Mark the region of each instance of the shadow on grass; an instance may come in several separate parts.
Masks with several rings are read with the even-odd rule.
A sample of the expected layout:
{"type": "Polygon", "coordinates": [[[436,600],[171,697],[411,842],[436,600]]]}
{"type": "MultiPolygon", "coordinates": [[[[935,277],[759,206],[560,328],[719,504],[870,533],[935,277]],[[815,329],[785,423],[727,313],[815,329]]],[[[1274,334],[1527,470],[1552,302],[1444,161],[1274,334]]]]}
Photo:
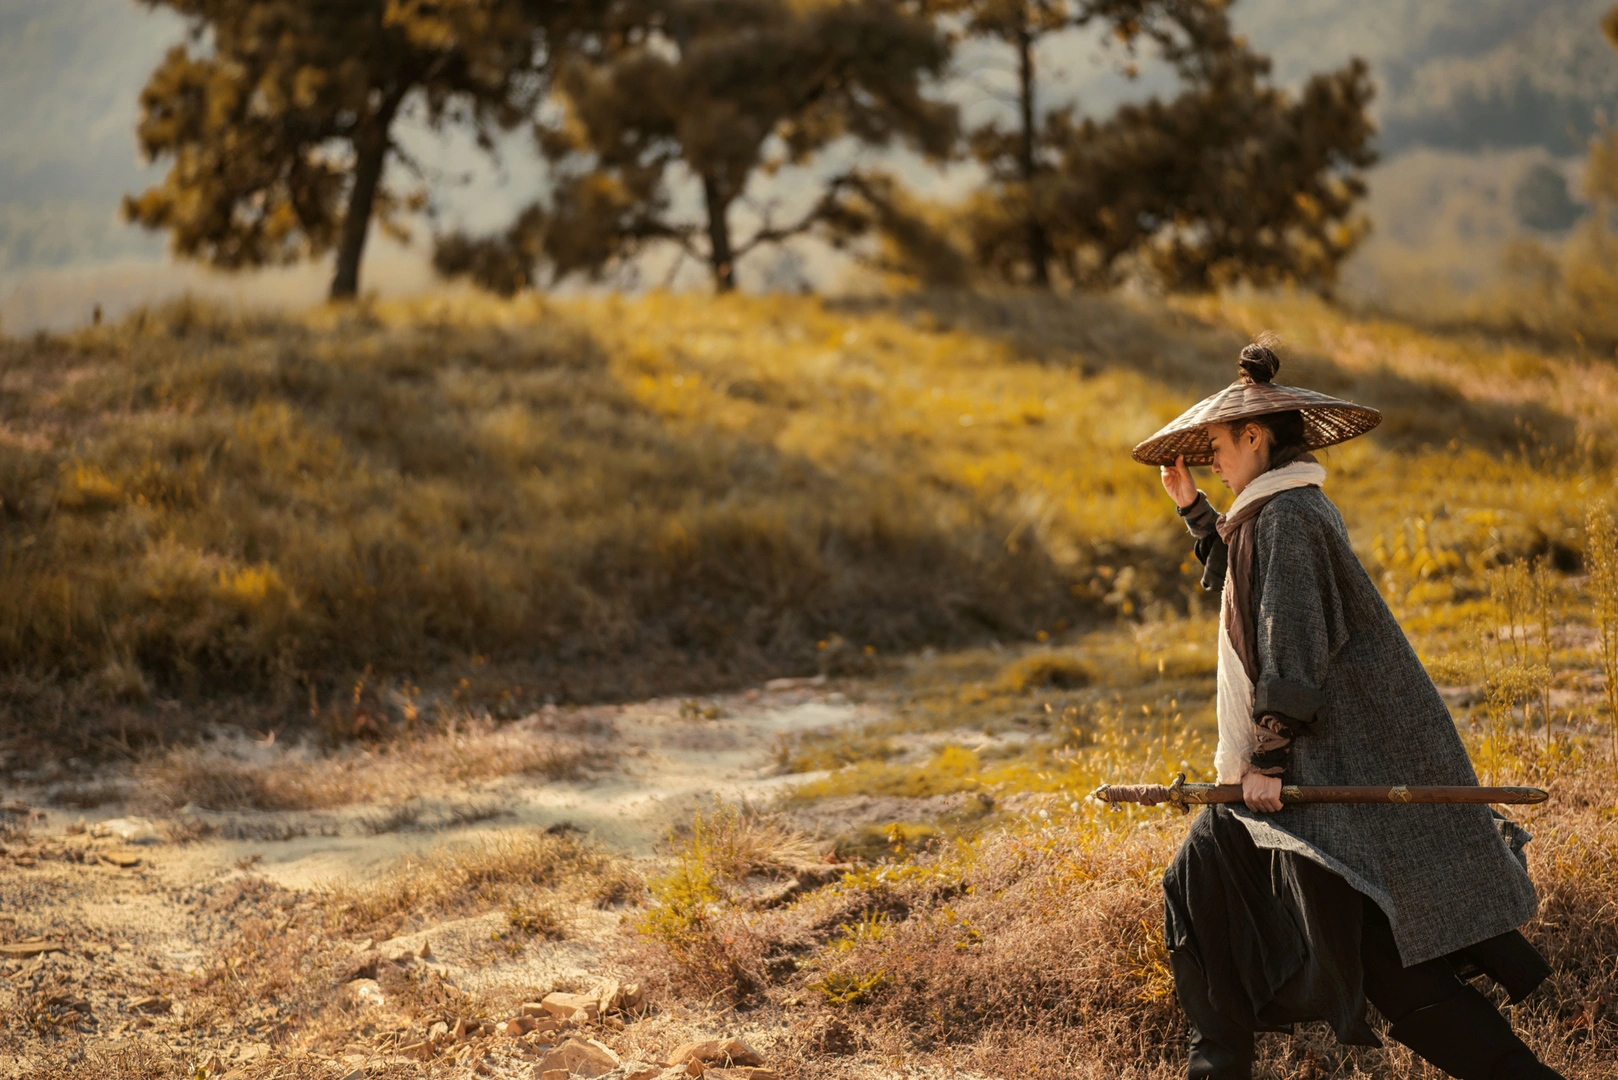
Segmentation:
{"type": "Polygon", "coordinates": [[[391,327],[359,317],[328,328],[176,308],[73,337],[0,343],[6,375],[0,420],[23,437],[0,447],[0,495],[10,516],[0,528],[0,632],[8,732],[87,745],[112,733],[122,748],[165,738],[171,724],[156,701],[220,702],[239,695],[297,718],[341,699],[395,709],[376,686],[470,666],[495,669],[532,699],[613,699],[716,688],[820,667],[828,638],[884,653],[1013,637],[1084,616],[1069,579],[1036,543],[1006,544],[1015,527],[987,512],[966,518],[902,475],[835,475],[757,438],[653,411],[585,329],[552,318],[514,327],[420,321],[391,327]]]}

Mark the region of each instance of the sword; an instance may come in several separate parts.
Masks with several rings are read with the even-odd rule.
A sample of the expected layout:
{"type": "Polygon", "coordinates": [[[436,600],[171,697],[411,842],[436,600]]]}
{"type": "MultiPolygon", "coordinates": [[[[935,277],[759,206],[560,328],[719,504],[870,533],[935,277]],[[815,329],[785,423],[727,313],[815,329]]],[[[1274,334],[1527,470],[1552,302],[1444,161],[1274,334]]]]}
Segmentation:
{"type": "MultiPolygon", "coordinates": [[[[1326,803],[1351,804],[1536,804],[1547,801],[1549,792],[1533,787],[1429,786],[1413,785],[1311,786],[1283,785],[1280,800],[1289,805],[1326,803]]],[[[1164,803],[1177,807],[1182,814],[1189,813],[1190,804],[1238,804],[1244,802],[1242,787],[1236,784],[1188,784],[1182,772],[1171,785],[1101,785],[1091,796],[1118,808],[1120,803],[1129,802],[1153,805],[1164,803]]]]}

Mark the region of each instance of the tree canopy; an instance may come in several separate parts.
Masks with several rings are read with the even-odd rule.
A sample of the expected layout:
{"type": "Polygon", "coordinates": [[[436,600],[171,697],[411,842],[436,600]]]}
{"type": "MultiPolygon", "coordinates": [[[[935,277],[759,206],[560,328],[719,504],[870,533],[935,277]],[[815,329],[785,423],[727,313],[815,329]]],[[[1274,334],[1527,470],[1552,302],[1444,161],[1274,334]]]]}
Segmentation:
{"type": "Polygon", "coordinates": [[[422,195],[383,182],[389,159],[408,163],[392,133],[403,110],[418,107],[429,123],[470,122],[486,140],[490,125],[515,123],[526,114],[538,89],[534,34],[547,18],[576,17],[579,4],[502,0],[339,0],[325,4],[297,0],[142,0],[150,7],[168,7],[189,20],[190,41],[171,50],[140,94],[139,144],[149,158],[171,161],[163,182],[123,203],[128,219],[169,233],[175,252],[229,269],[289,262],[337,250],[332,297],[354,296],[370,221],[392,224],[398,211],[420,205],[422,195]]]}
{"type": "Polygon", "coordinates": [[[1137,38],[1154,27],[1174,3],[1161,0],[917,0],[920,7],[937,17],[953,20],[960,36],[995,40],[1012,49],[1016,62],[1015,127],[1009,130],[992,121],[970,132],[969,142],[973,154],[984,167],[999,198],[1011,214],[1021,220],[1028,282],[1041,287],[1049,286],[1052,255],[1050,232],[1036,191],[1040,178],[1049,171],[1048,148],[1041,143],[1036,49],[1042,39],[1059,32],[1101,24],[1108,27],[1110,37],[1131,53],[1137,38]]]}
{"type": "Polygon", "coordinates": [[[670,243],[707,265],[719,292],[734,288],[736,262],[755,248],[812,230],[832,211],[837,178],[793,220],[779,223],[768,212],[751,236],[737,241],[731,213],[756,174],[810,162],[830,144],[845,137],[872,146],[903,141],[935,157],[949,153],[956,140],[955,110],[924,95],[924,81],[942,74],[949,59],[948,42],[932,22],[890,0],[657,0],[617,9],[615,47],[591,54],[575,51],[557,66],[555,87],[564,110],[560,121],[538,123],[539,141],[553,169],[553,193],[530,207],[504,236],[479,241],[456,235],[441,240],[436,262],[444,273],[467,273],[488,286],[508,292],[532,281],[540,263],[554,276],[598,275],[656,243],[670,243]]]}
{"type": "MultiPolygon", "coordinates": [[[[1368,105],[1372,92],[1367,67],[1357,61],[1335,73],[1315,75],[1296,96],[1268,83],[1270,64],[1232,31],[1226,5],[1208,0],[1148,0],[1139,4],[1102,3],[1084,17],[1111,19],[1116,36],[1130,45],[1144,38],[1178,74],[1184,90],[1171,99],[1124,105],[1107,118],[1079,118],[1071,108],[1050,112],[1036,134],[1025,128],[1016,138],[988,128],[975,138],[979,155],[990,167],[990,182],[968,213],[972,245],[979,263],[999,278],[1044,283],[1053,260],[1076,285],[1110,285],[1123,271],[1147,273],[1169,288],[1204,289],[1242,280],[1262,285],[1290,281],[1328,288],[1340,263],[1363,236],[1364,224],[1351,216],[1365,189],[1359,172],[1374,162],[1368,105]],[[1030,154],[1033,164],[1001,165],[1030,154]]],[[[1007,2],[1026,11],[1046,6],[1007,2]]]]}
{"type": "Polygon", "coordinates": [[[140,143],[147,156],[170,162],[163,182],[123,202],[129,219],[169,233],[176,253],[230,269],[336,254],[331,296],[353,296],[371,222],[402,235],[405,215],[427,205],[426,178],[395,139],[395,122],[412,113],[431,126],[467,125],[486,148],[499,130],[528,126],[548,168],[543,192],[499,235],[437,237],[435,268],[505,293],[572,275],[598,278],[663,244],[705,265],[718,292],[735,287],[737,262],[761,247],[815,231],[839,246],[876,230],[953,281],[972,272],[1045,287],[1058,272],[1073,286],[1104,285],[1143,272],[1176,289],[1291,280],[1326,288],[1365,230],[1353,212],[1365,189],[1360,174],[1373,160],[1369,76],[1362,62],[1313,77],[1295,94],[1270,84],[1268,63],[1231,30],[1227,0],[339,0],[141,0],[186,16],[191,34],[153,73],[141,96],[140,143]],[[954,48],[969,36],[1009,46],[1018,69],[1013,125],[982,124],[963,144],[987,177],[978,194],[944,213],[931,211],[888,175],[825,164],[833,145],[908,146],[939,162],[963,157],[957,110],[930,92],[949,72],[954,48]],[[1147,47],[1178,74],[1182,90],[1097,117],[1040,108],[1037,45],[1045,36],[1083,26],[1101,29],[1130,74],[1147,47]],[[759,197],[762,179],[790,166],[806,166],[789,213],[759,197]],[[400,183],[388,171],[401,164],[417,181],[400,183]]]}

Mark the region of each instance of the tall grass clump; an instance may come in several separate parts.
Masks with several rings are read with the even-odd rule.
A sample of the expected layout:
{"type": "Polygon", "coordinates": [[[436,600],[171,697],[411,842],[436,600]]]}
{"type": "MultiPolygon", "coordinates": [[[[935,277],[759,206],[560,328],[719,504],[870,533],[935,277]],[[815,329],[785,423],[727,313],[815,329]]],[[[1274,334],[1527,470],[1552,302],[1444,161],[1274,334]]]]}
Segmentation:
{"type": "Polygon", "coordinates": [[[740,887],[753,877],[782,877],[818,858],[818,852],[806,839],[773,817],[717,801],[706,814],[699,810],[682,833],[670,838],[675,847],[667,871],[647,881],[653,904],[639,922],[640,932],[651,942],[670,978],[686,993],[727,996],[736,1003],[745,1002],[759,990],[766,979],[763,969],[766,940],[744,909],[736,909],[740,887]]]}
{"type": "Polygon", "coordinates": [[[1588,589],[1592,604],[1593,620],[1597,634],[1601,676],[1611,735],[1611,750],[1614,762],[1618,762],[1618,527],[1609,511],[1602,506],[1591,509],[1587,521],[1586,563],[1589,576],[1588,589]]]}
{"type": "Polygon", "coordinates": [[[424,856],[407,858],[376,879],[357,883],[331,883],[320,896],[330,924],[344,933],[368,932],[375,937],[386,937],[435,917],[476,913],[530,897],[533,893],[570,889],[588,891],[593,880],[613,871],[613,859],[570,837],[543,832],[514,831],[436,849],[424,856]]]}

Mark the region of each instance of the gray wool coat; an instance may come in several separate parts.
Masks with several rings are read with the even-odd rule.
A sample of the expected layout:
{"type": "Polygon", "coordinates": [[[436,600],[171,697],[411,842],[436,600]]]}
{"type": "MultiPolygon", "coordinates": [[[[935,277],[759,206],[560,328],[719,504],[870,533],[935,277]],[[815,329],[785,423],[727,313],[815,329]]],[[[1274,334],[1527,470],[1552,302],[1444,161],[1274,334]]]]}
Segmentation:
{"type": "MultiPolygon", "coordinates": [[[[1254,693],[1255,713],[1280,712],[1308,725],[1295,741],[1288,782],[1305,785],[1403,784],[1474,785],[1478,780],[1450,713],[1398,624],[1351,548],[1347,531],[1336,508],[1319,488],[1299,488],[1278,494],[1262,509],[1255,523],[1253,596],[1259,676],[1254,693]]],[[[1522,925],[1536,913],[1537,897],[1519,852],[1529,835],[1485,806],[1292,805],[1274,815],[1237,811],[1259,848],[1295,851],[1336,873],[1386,912],[1405,966],[1442,956],[1522,925]]]]}

